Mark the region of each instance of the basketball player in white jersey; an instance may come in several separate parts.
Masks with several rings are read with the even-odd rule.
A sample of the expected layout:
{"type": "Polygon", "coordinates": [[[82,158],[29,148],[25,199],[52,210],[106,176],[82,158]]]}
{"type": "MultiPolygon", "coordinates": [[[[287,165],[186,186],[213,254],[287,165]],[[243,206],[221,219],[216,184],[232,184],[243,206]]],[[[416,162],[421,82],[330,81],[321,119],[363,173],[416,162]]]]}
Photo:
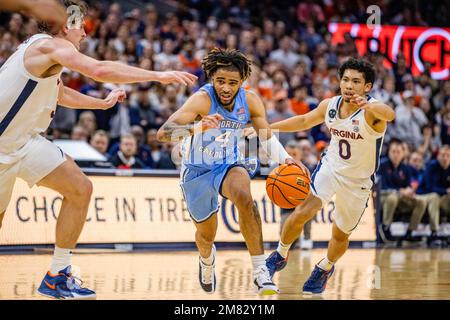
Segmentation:
{"type": "Polygon", "coordinates": [[[305,114],[272,124],[270,129],[277,129],[283,132],[292,132],[306,130],[325,122],[331,133],[331,140],[328,148],[322,155],[320,162],[311,177],[311,191],[304,203],[297,207],[284,224],[277,250],[270,255],[266,262],[271,274],[284,268],[287,262],[288,250],[295,239],[299,237],[306,222],[312,219],[321,207],[325,205],[336,195],[334,219],[331,239],[328,246],[327,256],[316,265],[310,277],[303,286],[303,294],[320,294],[324,291],[327,281],[334,272],[334,265],[348,248],[350,234],[357,226],[366,207],[370,192],[374,182],[374,175],[378,167],[381,147],[387,124],[394,119],[395,113],[391,108],[368,95],[375,80],[375,71],[373,66],[366,61],[351,58],[339,68],[341,95],[323,100],[317,108],[305,114]]]}
{"type": "Polygon", "coordinates": [[[50,270],[46,275],[38,290],[40,294],[59,299],[94,298],[96,293],[91,290],[80,287],[71,273],[71,250],[75,247],[85,221],[93,185],[75,163],[69,158],[55,145],[40,135],[48,128],[57,104],[71,108],[108,109],[125,98],[125,92],[121,89],[115,89],[103,100],[90,97],[64,86],[59,79],[64,66],[100,82],[125,83],[134,83],[148,81],[158,81],[164,83],[174,82],[191,85],[195,80],[196,76],[183,72],[154,72],[129,66],[123,63],[108,61],[98,61],[82,54],[78,50],[81,42],[86,36],[83,25],[83,16],[86,11],[86,5],[82,2],[64,1],[70,12],[67,24],[56,34],[51,35],[45,33],[34,35],[18,47],[17,51],[4,63],[0,71],[0,227],[10,199],[16,177],[24,179],[30,187],[34,185],[45,186],[58,192],[64,197],[56,226],[56,245],[50,270]]]}

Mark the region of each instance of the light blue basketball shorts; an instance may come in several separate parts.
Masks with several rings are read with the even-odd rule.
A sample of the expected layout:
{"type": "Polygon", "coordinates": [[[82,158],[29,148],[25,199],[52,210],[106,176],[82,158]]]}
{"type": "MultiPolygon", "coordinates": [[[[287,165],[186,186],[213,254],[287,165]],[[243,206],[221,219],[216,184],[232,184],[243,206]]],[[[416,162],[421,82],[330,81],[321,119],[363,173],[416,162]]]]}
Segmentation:
{"type": "Polygon", "coordinates": [[[192,219],[198,223],[205,221],[218,211],[219,208],[218,199],[219,194],[223,196],[221,192],[222,185],[225,178],[230,169],[234,167],[246,167],[240,163],[235,163],[233,164],[221,164],[213,169],[187,167],[183,166],[180,175],[181,179],[180,184],[187,207],[189,213],[192,219]]]}

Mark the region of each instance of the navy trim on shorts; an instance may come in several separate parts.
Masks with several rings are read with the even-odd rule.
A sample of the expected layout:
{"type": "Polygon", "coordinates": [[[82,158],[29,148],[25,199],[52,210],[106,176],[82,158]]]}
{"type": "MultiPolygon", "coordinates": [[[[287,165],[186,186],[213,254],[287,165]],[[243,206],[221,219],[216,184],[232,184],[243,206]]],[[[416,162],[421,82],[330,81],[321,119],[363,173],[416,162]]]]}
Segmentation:
{"type": "Polygon", "coordinates": [[[190,214],[190,212],[188,211],[192,220],[197,223],[202,223],[210,219],[213,215],[218,213],[220,208],[218,205],[217,209],[214,210],[207,215],[204,219],[200,220],[196,220],[194,216],[190,214]]]}
{"type": "Polygon", "coordinates": [[[377,171],[379,166],[379,162],[380,154],[382,143],[383,137],[381,137],[376,140],[376,157],[375,168],[373,173],[370,178],[374,186],[375,182],[375,175],[377,171]]]}
{"type": "Polygon", "coordinates": [[[29,79],[25,86],[22,90],[18,97],[11,108],[3,119],[0,123],[0,135],[2,135],[9,125],[14,118],[20,110],[26,101],[32,93],[38,83],[38,82],[31,79],[29,79]]]}
{"type": "Polygon", "coordinates": [[[314,183],[315,177],[318,171],[319,171],[322,164],[322,158],[321,158],[318,165],[317,166],[313,173],[311,177],[311,186],[316,194],[317,194],[317,192],[315,188],[314,183]]]}
{"type": "MultiPolygon", "coordinates": [[[[220,195],[224,198],[228,200],[222,193],[222,187],[223,183],[226,178],[227,175],[232,168],[237,167],[241,167],[245,169],[246,169],[245,167],[244,165],[237,163],[238,164],[234,164],[228,167],[226,172],[224,176],[223,177],[222,181],[220,182],[219,189],[218,191],[220,195]]],[[[247,172],[248,174],[248,171],[246,170],[247,172]]]]}
{"type": "Polygon", "coordinates": [[[57,147],[61,153],[62,158],[64,159],[64,153],[62,149],[58,146],[57,147]]]}
{"type": "Polygon", "coordinates": [[[368,206],[368,202],[369,198],[366,200],[366,204],[364,209],[358,221],[355,226],[356,227],[354,227],[350,230],[348,231],[351,232],[356,229],[356,228],[359,224],[362,217],[365,211],[365,210],[368,206]]]}

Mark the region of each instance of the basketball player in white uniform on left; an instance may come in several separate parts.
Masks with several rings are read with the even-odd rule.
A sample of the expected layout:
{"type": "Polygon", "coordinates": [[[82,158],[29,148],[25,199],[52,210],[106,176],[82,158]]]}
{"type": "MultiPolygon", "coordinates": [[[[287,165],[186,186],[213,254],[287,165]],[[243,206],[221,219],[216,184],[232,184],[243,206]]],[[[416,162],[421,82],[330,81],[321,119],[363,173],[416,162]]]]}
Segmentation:
{"type": "Polygon", "coordinates": [[[336,195],[334,219],[331,239],[328,246],[327,256],[318,263],[301,291],[306,294],[320,294],[324,291],[327,281],[333,273],[335,264],[348,248],[350,234],[357,226],[367,205],[370,191],[373,186],[375,173],[378,168],[380,152],[387,122],[394,120],[395,113],[390,107],[374,99],[368,95],[375,80],[375,71],[373,66],[365,61],[351,58],[339,68],[341,95],[322,101],[317,108],[306,114],[275,123],[270,126],[272,130],[277,129],[283,132],[292,132],[306,130],[324,122],[330,131],[331,139],[329,146],[323,154],[319,163],[311,178],[311,192],[303,203],[296,208],[286,221],[283,227],[277,251],[273,252],[265,262],[271,274],[284,268],[290,246],[301,233],[306,222],[312,219],[321,207],[325,205],[336,195]]]}
{"type": "Polygon", "coordinates": [[[57,34],[40,33],[33,36],[20,45],[16,51],[4,64],[0,71],[0,227],[11,196],[16,177],[22,178],[31,186],[36,185],[45,186],[58,192],[64,197],[56,226],[56,242],[54,254],[50,269],[38,289],[39,294],[58,299],[78,299],[95,298],[95,292],[79,285],[71,273],[71,250],[75,247],[85,221],[92,190],[92,184],[75,163],[62,152],[58,147],[41,136],[50,123],[57,104],[71,108],[108,109],[125,98],[125,92],[121,89],[115,89],[103,100],[84,95],[63,85],[60,80],[60,75],[64,66],[100,82],[125,83],[133,83],[149,81],[158,81],[164,83],[173,83],[192,84],[197,77],[185,72],[155,72],[129,66],[122,63],[109,61],[99,61],[79,53],[80,42],[86,37],[83,24],[83,16],[87,10],[86,5],[80,1],[63,1],[69,12],[67,23],[57,34]]]}

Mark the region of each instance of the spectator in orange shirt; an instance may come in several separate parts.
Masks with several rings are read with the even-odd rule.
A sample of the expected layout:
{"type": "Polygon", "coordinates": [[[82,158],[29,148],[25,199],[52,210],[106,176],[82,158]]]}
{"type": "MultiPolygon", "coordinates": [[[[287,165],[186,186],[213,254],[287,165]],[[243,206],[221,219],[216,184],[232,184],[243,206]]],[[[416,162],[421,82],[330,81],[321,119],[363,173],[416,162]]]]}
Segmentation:
{"type": "Polygon", "coordinates": [[[310,107],[308,103],[306,102],[307,96],[307,87],[298,86],[294,88],[293,92],[294,96],[290,100],[291,108],[294,113],[298,115],[302,115],[310,111],[310,107]]]}
{"type": "Polygon", "coordinates": [[[101,12],[100,8],[96,5],[95,5],[88,7],[88,13],[86,17],[85,18],[85,30],[86,34],[90,36],[94,36],[101,22],[100,18],[101,12]]]}
{"type": "Polygon", "coordinates": [[[194,55],[195,43],[191,40],[189,40],[184,43],[183,49],[180,53],[179,55],[179,59],[184,69],[185,70],[194,74],[198,74],[201,70],[201,63],[194,55]]]}

